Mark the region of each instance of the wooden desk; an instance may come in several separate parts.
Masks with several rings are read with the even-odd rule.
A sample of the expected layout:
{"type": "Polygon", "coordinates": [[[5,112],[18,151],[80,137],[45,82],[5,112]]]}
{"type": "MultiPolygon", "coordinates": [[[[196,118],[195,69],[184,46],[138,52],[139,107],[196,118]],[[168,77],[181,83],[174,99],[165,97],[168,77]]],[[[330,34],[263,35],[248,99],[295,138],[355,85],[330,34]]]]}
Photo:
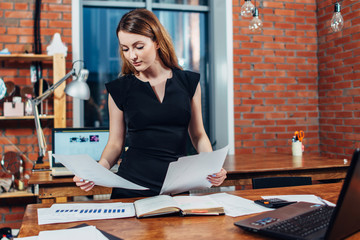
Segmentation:
{"type": "Polygon", "coordinates": [[[345,164],[343,159],[331,159],[323,156],[306,154],[300,157],[292,156],[291,154],[283,153],[258,153],[254,154],[247,154],[229,155],[224,164],[224,169],[228,171],[227,178],[223,185],[226,186],[251,185],[251,178],[286,176],[308,176],[312,177],[312,180],[335,180],[344,179],[348,168],[350,164],[350,159],[345,164]]]}
{"type": "MultiPolygon", "coordinates": [[[[269,239],[253,233],[246,232],[239,228],[234,226],[234,222],[252,215],[238,217],[220,216],[194,216],[182,217],[176,216],[158,217],[141,219],[131,218],[104,220],[97,220],[81,222],[65,223],[57,224],[37,225],[37,208],[48,207],[52,204],[32,204],[27,207],[19,233],[19,237],[33,236],[38,234],[40,231],[62,229],[73,227],[83,223],[96,226],[99,229],[107,232],[124,239],[177,239],[181,240],[186,239],[202,239],[223,240],[224,238],[229,240],[234,239],[269,239]]],[[[320,184],[307,186],[265,189],[234,191],[230,193],[252,200],[259,199],[261,195],[294,194],[315,194],[322,198],[336,203],[336,201],[342,185],[341,183],[334,183],[330,184],[320,184]]],[[[135,199],[121,199],[117,200],[109,200],[105,202],[114,202],[118,201],[127,202],[133,202],[135,199]]],[[[359,232],[347,239],[360,239],[360,232],[359,232]]]]}
{"type": "MultiPolygon", "coordinates": [[[[304,155],[301,157],[295,157],[290,154],[280,153],[269,153],[259,154],[252,154],[230,155],[225,159],[224,168],[228,171],[227,178],[222,186],[228,186],[251,185],[251,179],[258,177],[291,176],[311,176],[313,180],[323,180],[342,179],[345,177],[350,161],[345,164],[343,159],[332,159],[315,155],[304,155]]],[[[75,186],[72,177],[60,177],[54,178],[50,175],[51,171],[37,171],[32,173],[29,183],[35,186],[35,191],[42,203],[49,202],[66,202],[68,197],[111,193],[111,189],[105,187],[95,186],[92,191],[86,192],[75,186]]]]}
{"type": "Polygon", "coordinates": [[[86,196],[102,194],[110,194],[113,188],[109,188],[100,186],[96,186],[91,190],[87,192],[82,190],[76,186],[71,177],[55,177],[57,178],[51,176],[51,171],[34,171],[29,180],[29,184],[34,185],[34,191],[35,193],[41,201],[43,203],[67,202],[69,197],[80,196],[86,196]]]}

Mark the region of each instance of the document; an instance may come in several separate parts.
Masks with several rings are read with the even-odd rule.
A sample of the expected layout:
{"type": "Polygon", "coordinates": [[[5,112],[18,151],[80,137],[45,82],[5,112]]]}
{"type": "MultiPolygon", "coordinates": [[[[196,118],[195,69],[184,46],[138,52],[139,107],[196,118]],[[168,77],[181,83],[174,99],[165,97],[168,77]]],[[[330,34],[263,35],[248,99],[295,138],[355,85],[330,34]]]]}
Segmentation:
{"type": "Polygon", "coordinates": [[[135,209],[136,211],[136,215],[138,218],[155,216],[176,213],[183,215],[223,215],[224,211],[223,207],[213,199],[207,196],[176,196],[172,197],[168,195],[160,195],[158,196],[150,197],[138,200],[134,202],[135,209]]]}
{"type": "Polygon", "coordinates": [[[94,226],[87,226],[82,228],[62,229],[58,230],[42,231],[40,232],[38,238],[40,240],[54,240],[73,239],[77,239],[98,240],[105,240],[109,239],[107,238],[94,226]]]}
{"type": "Polygon", "coordinates": [[[185,192],[191,190],[206,188],[210,188],[212,184],[207,180],[207,176],[216,173],[220,171],[224,163],[228,150],[228,146],[223,148],[212,152],[203,152],[199,154],[190,156],[182,157],[176,161],[170,163],[167,172],[160,194],[175,194],[185,192]]]}
{"type": "Polygon", "coordinates": [[[325,203],[329,205],[330,206],[336,206],[335,204],[330,202],[326,200],[324,200],[319,197],[315,195],[274,195],[272,196],[260,196],[264,199],[275,198],[277,198],[288,201],[298,201],[309,202],[317,204],[321,204],[324,205],[325,203]]]}
{"type": "Polygon", "coordinates": [[[224,207],[225,213],[227,215],[232,217],[236,217],[251,214],[263,212],[267,211],[271,211],[274,209],[267,208],[254,203],[255,202],[244,198],[229,194],[225,193],[217,193],[215,194],[207,195],[212,198],[224,207]]]}
{"type": "Polygon", "coordinates": [[[135,216],[135,211],[133,203],[125,203],[118,202],[114,203],[80,203],[58,204],[54,204],[49,208],[42,208],[38,209],[38,225],[71,222],[82,221],[103,219],[126,218],[135,216]]]}
{"type": "Polygon", "coordinates": [[[97,185],[108,187],[112,187],[129,189],[140,190],[145,190],[149,189],[131,182],[117,175],[104,167],[91,158],[90,156],[85,154],[79,155],[69,155],[53,154],[54,157],[60,162],[69,170],[79,177],[85,180],[92,181],[97,185]]]}

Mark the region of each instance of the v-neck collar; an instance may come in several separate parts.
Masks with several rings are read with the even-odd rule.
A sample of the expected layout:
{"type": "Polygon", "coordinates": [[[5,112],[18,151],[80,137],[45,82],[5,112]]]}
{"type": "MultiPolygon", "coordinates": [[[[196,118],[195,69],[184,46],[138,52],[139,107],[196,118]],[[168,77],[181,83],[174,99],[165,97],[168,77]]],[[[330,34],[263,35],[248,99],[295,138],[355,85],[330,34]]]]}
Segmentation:
{"type": "Polygon", "coordinates": [[[171,78],[167,78],[165,81],[164,91],[164,95],[162,101],[159,98],[155,90],[151,85],[149,81],[143,81],[139,79],[139,78],[134,75],[133,76],[136,80],[147,85],[150,90],[151,90],[152,94],[155,98],[159,104],[163,104],[166,97],[167,87],[170,80],[174,78],[174,72],[171,68],[172,74],[171,78]]]}

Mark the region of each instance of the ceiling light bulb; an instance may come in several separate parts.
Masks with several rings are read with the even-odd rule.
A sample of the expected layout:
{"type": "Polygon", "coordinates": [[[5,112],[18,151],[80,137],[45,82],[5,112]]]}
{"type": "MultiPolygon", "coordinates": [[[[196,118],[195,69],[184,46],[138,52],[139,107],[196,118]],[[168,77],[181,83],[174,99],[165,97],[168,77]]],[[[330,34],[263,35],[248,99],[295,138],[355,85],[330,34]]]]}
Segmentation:
{"type": "Polygon", "coordinates": [[[250,22],[249,29],[254,32],[258,32],[262,31],[263,24],[262,22],[259,18],[259,13],[257,8],[255,8],[253,14],[253,18],[250,22]]]}
{"type": "Polygon", "coordinates": [[[341,7],[339,3],[335,3],[334,8],[334,13],[331,20],[331,30],[332,28],[333,32],[337,32],[341,30],[342,30],[344,23],[343,16],[342,18],[341,11],[341,7]]]}
{"type": "Polygon", "coordinates": [[[245,2],[241,8],[241,16],[246,17],[250,17],[254,14],[253,13],[255,7],[251,2],[251,0],[245,0],[245,2]]]}

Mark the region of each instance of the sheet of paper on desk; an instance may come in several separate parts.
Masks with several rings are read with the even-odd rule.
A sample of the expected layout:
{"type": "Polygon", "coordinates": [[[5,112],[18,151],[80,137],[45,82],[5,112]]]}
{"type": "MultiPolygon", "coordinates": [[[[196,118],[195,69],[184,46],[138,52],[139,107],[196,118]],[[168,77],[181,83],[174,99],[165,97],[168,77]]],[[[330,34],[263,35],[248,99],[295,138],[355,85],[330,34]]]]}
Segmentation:
{"type": "Polygon", "coordinates": [[[42,208],[38,209],[38,225],[58,223],[71,222],[91,220],[104,219],[124,218],[131,217],[135,217],[135,209],[133,203],[125,203],[118,202],[114,203],[80,203],[58,204],[54,204],[49,208],[42,208]]]}
{"type": "Polygon", "coordinates": [[[325,202],[330,206],[334,206],[336,205],[326,200],[323,200],[317,196],[315,195],[275,195],[273,196],[260,196],[264,199],[275,198],[277,198],[288,201],[298,201],[309,202],[319,204],[325,204],[323,203],[325,202]]]}
{"type": "Polygon", "coordinates": [[[41,231],[39,234],[39,240],[56,240],[73,239],[77,239],[98,240],[105,240],[109,239],[107,238],[94,226],[88,226],[80,228],[64,229],[48,231],[41,231]]]}
{"type": "Polygon", "coordinates": [[[218,193],[209,195],[208,196],[212,198],[224,207],[225,213],[227,215],[232,217],[236,217],[251,214],[263,212],[267,211],[271,211],[274,209],[267,208],[254,203],[253,201],[244,198],[229,194],[225,193],[218,193]]]}
{"type": "Polygon", "coordinates": [[[109,239],[107,238],[98,230],[93,226],[85,226],[87,227],[68,229],[64,229],[48,231],[41,231],[38,236],[34,236],[21,238],[14,238],[14,240],[50,240],[77,239],[98,240],[105,240],[109,239]]]}
{"type": "Polygon", "coordinates": [[[149,189],[131,182],[117,175],[99,164],[88,155],[84,154],[80,155],[67,155],[53,154],[53,156],[67,168],[77,176],[82,178],[86,180],[93,181],[97,185],[108,187],[112,187],[129,189],[140,190],[145,190],[149,189]]]}
{"type": "Polygon", "coordinates": [[[191,190],[198,189],[207,188],[211,187],[211,183],[207,180],[207,176],[216,173],[220,171],[224,163],[228,150],[228,146],[223,148],[212,152],[203,152],[199,154],[179,158],[177,161],[170,163],[160,194],[175,194],[185,192],[191,190]]]}
{"type": "Polygon", "coordinates": [[[16,238],[13,239],[15,240],[38,240],[38,236],[30,236],[30,237],[16,238]]]}

